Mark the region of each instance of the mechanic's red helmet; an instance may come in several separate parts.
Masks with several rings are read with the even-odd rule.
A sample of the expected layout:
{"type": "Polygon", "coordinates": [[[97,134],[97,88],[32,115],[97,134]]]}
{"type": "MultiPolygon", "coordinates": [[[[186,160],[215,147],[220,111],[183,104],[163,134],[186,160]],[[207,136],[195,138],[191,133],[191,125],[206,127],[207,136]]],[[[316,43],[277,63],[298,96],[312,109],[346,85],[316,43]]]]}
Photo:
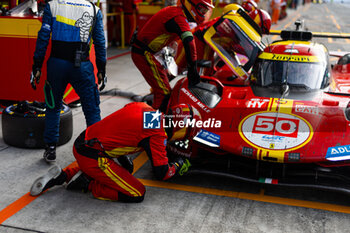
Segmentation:
{"type": "Polygon", "coordinates": [[[269,33],[271,26],[271,18],[269,14],[264,10],[258,9],[255,10],[249,13],[249,16],[259,25],[261,29],[263,34],[269,34],[269,33]]]}
{"type": "Polygon", "coordinates": [[[252,0],[245,0],[241,5],[248,13],[257,9],[258,9],[258,6],[256,2],[252,0]]]}
{"type": "Polygon", "coordinates": [[[197,136],[196,135],[200,129],[196,127],[195,121],[201,120],[201,116],[197,109],[193,107],[189,104],[179,104],[172,107],[168,110],[167,116],[167,120],[171,120],[173,122],[172,127],[172,134],[170,140],[181,140],[191,138],[195,136],[197,136]]]}
{"type": "Polygon", "coordinates": [[[192,18],[187,20],[195,22],[198,24],[202,23],[205,19],[205,16],[208,11],[213,8],[214,8],[214,5],[212,4],[212,0],[181,0],[181,3],[185,11],[187,11],[187,14],[192,18]]]}

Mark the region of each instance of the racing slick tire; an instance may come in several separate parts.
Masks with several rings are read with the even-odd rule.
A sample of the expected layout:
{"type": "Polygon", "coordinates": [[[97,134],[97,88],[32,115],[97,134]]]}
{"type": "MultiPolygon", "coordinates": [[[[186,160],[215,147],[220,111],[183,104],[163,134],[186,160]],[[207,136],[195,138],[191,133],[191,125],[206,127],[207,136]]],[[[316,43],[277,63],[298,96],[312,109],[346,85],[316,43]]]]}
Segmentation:
{"type": "MultiPolygon", "coordinates": [[[[44,148],[45,144],[43,136],[45,124],[45,103],[23,101],[17,104],[11,105],[4,109],[2,115],[2,127],[3,139],[6,144],[16,147],[25,148],[44,148]]],[[[57,145],[62,145],[68,142],[72,138],[73,126],[72,111],[67,105],[63,105],[60,116],[59,139],[57,145]]]]}

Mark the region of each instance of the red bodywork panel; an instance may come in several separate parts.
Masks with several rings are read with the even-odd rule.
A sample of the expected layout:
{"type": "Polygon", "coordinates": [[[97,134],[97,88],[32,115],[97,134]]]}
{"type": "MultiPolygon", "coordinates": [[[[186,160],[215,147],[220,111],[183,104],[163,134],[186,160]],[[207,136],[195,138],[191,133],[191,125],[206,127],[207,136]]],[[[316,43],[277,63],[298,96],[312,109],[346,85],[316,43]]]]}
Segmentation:
{"type": "MultiPolygon", "coordinates": [[[[206,149],[218,154],[227,153],[247,157],[252,159],[283,163],[310,163],[327,164],[326,154],[334,147],[350,145],[350,123],[345,116],[345,112],[350,100],[350,64],[345,65],[335,65],[332,71],[331,82],[328,93],[328,88],[305,94],[310,94],[306,99],[302,94],[300,98],[288,99],[288,95],[285,99],[268,97],[268,89],[265,94],[255,95],[254,87],[238,79],[228,80],[227,78],[232,76],[231,72],[225,66],[221,68],[213,75],[215,78],[204,77],[203,81],[215,85],[217,90],[215,99],[220,96],[219,100],[214,106],[209,106],[204,103],[212,91],[206,92],[203,99],[187,86],[187,79],[179,80],[173,90],[170,102],[170,106],[180,103],[189,103],[201,113],[203,120],[214,119],[221,122],[221,128],[210,127],[205,129],[211,133],[218,143],[217,147],[212,147],[208,144],[204,144],[197,141],[193,146],[206,149]]],[[[327,62],[328,51],[323,46],[316,43],[302,42],[290,43],[281,41],[271,45],[264,51],[275,54],[290,55],[290,49],[298,49],[298,56],[303,56],[307,59],[315,59],[321,62],[327,62]]],[[[195,152],[190,156],[195,157],[195,152]]]]}
{"type": "Polygon", "coordinates": [[[223,86],[222,91],[221,100],[214,108],[210,108],[198,99],[187,87],[187,80],[185,79],[179,81],[173,90],[171,101],[171,107],[177,103],[189,103],[201,113],[203,120],[212,119],[221,121],[221,128],[209,128],[205,130],[220,136],[220,147],[214,150],[221,151],[237,155],[242,155],[243,148],[251,148],[254,152],[249,156],[253,159],[266,160],[277,162],[295,162],[287,160],[290,153],[297,153],[301,156],[298,162],[322,162],[326,161],[325,156],[329,147],[333,147],[338,144],[342,145],[346,145],[350,143],[350,131],[349,122],[345,120],[344,111],[344,107],[349,103],[349,97],[336,96],[322,93],[310,101],[258,97],[254,95],[251,86],[223,86]]]}

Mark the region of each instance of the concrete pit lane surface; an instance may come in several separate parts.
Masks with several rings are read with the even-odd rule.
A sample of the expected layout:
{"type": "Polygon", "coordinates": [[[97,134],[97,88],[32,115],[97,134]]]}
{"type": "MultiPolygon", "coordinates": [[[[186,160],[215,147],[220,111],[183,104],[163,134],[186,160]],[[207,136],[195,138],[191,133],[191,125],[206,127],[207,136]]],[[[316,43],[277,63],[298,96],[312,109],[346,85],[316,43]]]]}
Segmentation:
{"type": "MultiPolygon", "coordinates": [[[[43,150],[17,148],[6,145],[0,135],[0,232],[70,232],[176,232],[287,232],[340,232],[350,232],[350,197],[344,194],[317,190],[285,188],[273,186],[264,187],[231,179],[195,174],[174,178],[168,182],[156,181],[152,173],[150,162],[144,153],[134,156],[135,175],[146,187],[145,201],[138,204],[130,204],[97,200],[90,194],[68,191],[62,186],[54,187],[38,197],[29,196],[29,189],[35,179],[46,172],[49,167],[42,159],[43,150]]],[[[326,3],[328,4],[310,4],[299,7],[297,11],[289,10],[287,18],[274,25],[272,29],[294,28],[293,22],[298,19],[305,19],[308,30],[322,32],[343,32],[350,33],[350,4],[326,3]]],[[[109,49],[109,57],[113,58],[108,61],[107,72],[109,78],[106,90],[116,88],[141,95],[149,93],[149,87],[133,64],[129,52],[109,49]]],[[[63,168],[73,163],[72,146],[75,138],[84,130],[85,122],[81,108],[73,108],[73,139],[66,144],[57,148],[57,164],[63,168]]],[[[101,100],[102,118],[131,102],[128,98],[109,95],[102,95],[101,100]]],[[[330,51],[350,51],[350,39],[314,39],[325,44],[330,51]]],[[[270,36],[269,41],[276,40],[279,36],[270,36]]]]}

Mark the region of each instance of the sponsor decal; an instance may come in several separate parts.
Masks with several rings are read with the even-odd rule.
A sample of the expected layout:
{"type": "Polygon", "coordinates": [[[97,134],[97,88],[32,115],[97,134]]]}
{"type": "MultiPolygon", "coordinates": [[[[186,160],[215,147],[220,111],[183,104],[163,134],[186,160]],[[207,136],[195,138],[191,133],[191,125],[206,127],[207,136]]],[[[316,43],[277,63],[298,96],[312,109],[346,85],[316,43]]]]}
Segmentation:
{"type": "Polygon", "coordinates": [[[271,135],[273,136],[267,135],[263,135],[262,138],[262,140],[267,141],[281,141],[285,138],[281,136],[277,136],[271,135]]]}
{"type": "Polygon", "coordinates": [[[318,115],[319,113],[318,108],[314,106],[309,106],[301,105],[297,104],[296,106],[295,104],[295,112],[298,112],[305,113],[318,115]]]}
{"type": "Polygon", "coordinates": [[[300,62],[319,62],[319,58],[316,56],[294,55],[296,54],[291,55],[289,54],[281,54],[267,53],[265,52],[258,56],[262,59],[273,60],[281,61],[300,62]]]}
{"type": "Polygon", "coordinates": [[[91,5],[87,4],[78,3],[70,2],[66,2],[67,5],[70,5],[80,7],[91,7],[91,5]]]}
{"type": "Polygon", "coordinates": [[[80,28],[80,38],[81,42],[87,42],[89,37],[90,31],[91,26],[92,28],[93,20],[93,16],[90,16],[89,12],[84,12],[80,18],[76,21],[74,26],[80,28]]]}
{"type": "Polygon", "coordinates": [[[42,26],[42,28],[46,30],[51,31],[51,26],[49,24],[43,23],[42,26]]]}
{"type": "Polygon", "coordinates": [[[349,160],[350,158],[350,145],[345,145],[343,146],[330,147],[327,149],[326,158],[326,159],[332,161],[349,160]]]}
{"type": "Polygon", "coordinates": [[[185,88],[181,88],[181,91],[186,95],[199,107],[204,111],[207,113],[209,113],[211,110],[206,106],[202,103],[186,89],[185,88]]]}
{"type": "Polygon", "coordinates": [[[248,109],[249,108],[265,108],[269,102],[269,99],[252,99],[248,101],[246,105],[248,109]]]}
{"type": "Polygon", "coordinates": [[[284,136],[296,138],[297,136],[298,131],[299,127],[299,120],[297,119],[283,118],[278,117],[278,118],[274,117],[264,116],[256,116],[255,119],[252,131],[253,133],[258,134],[281,136],[284,136]]]}
{"type": "Polygon", "coordinates": [[[211,147],[219,147],[220,145],[220,139],[221,139],[220,135],[215,134],[211,132],[201,129],[199,133],[194,137],[194,140],[202,143],[211,147]]]}
{"type": "Polygon", "coordinates": [[[269,112],[259,112],[246,116],[240,123],[239,128],[239,132],[243,140],[249,144],[259,149],[278,150],[288,151],[294,149],[300,148],[310,141],[313,135],[313,130],[311,125],[304,119],[296,115],[292,114],[269,112]]]}

